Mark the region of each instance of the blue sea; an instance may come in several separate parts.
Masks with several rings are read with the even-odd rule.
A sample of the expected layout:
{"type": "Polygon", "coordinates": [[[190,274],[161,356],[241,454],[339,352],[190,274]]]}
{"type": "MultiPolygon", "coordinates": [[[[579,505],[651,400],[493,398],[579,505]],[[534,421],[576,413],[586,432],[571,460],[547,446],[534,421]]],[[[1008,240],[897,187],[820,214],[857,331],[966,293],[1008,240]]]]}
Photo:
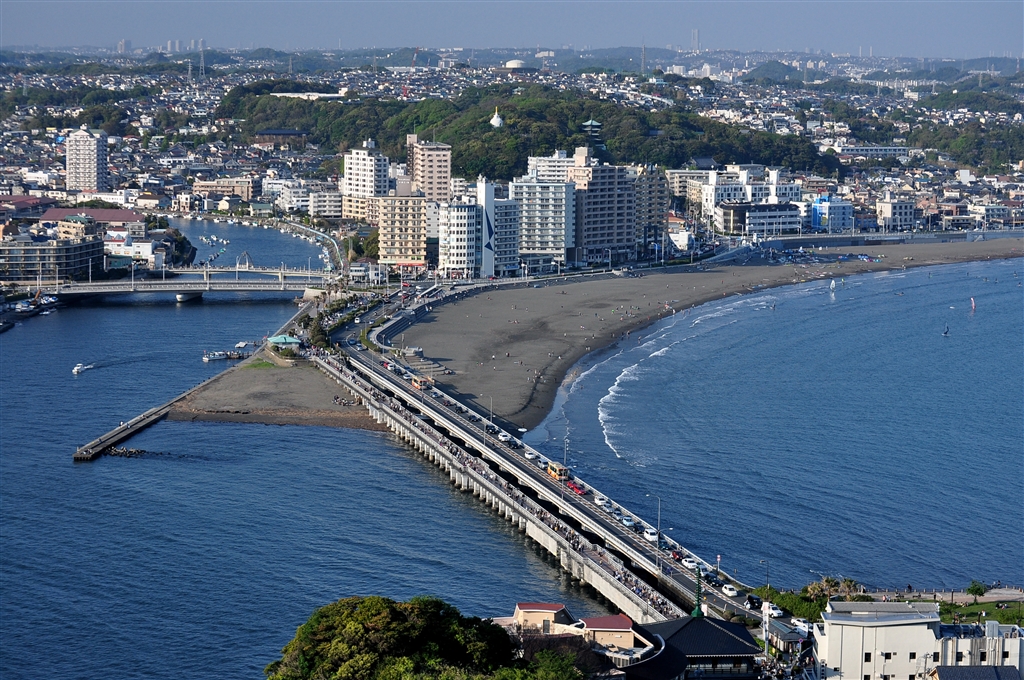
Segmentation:
{"type": "MultiPolygon", "coordinates": [[[[471,616],[508,616],[517,601],[563,601],[576,616],[607,614],[590,590],[576,587],[524,537],[470,495],[456,491],[438,470],[388,434],[330,428],[160,421],[128,444],[152,452],[138,459],[104,457],[92,463],[72,464],[75,447],[224,369],[226,362],[202,363],[203,350],[222,350],[277,330],[296,310],[290,294],[252,295],[208,294],[200,303],[176,304],[172,295],[113,297],[64,308],[49,316],[31,318],[0,337],[0,678],[258,678],[316,607],[352,595],[379,594],[402,600],[422,593],[443,597],[471,616]],[[97,367],[74,377],[70,369],[79,361],[97,367]]],[[[198,248],[197,233],[214,233],[231,241],[223,262],[247,249],[256,264],[303,266],[319,249],[275,231],[199,222],[181,224],[198,248]]]]}
{"type": "Polygon", "coordinates": [[[920,268],[837,279],[834,292],[828,280],[768,290],[680,312],[643,332],[640,339],[613,347],[577,366],[579,376],[564,385],[552,415],[526,439],[560,459],[565,435],[575,473],[655,522],[660,499],[661,526],[676,540],[749,584],[797,588],[825,574],[853,578],[869,587],[963,588],[973,579],[1024,585],[1024,288],[1024,262],[1011,260],[920,268]]]}

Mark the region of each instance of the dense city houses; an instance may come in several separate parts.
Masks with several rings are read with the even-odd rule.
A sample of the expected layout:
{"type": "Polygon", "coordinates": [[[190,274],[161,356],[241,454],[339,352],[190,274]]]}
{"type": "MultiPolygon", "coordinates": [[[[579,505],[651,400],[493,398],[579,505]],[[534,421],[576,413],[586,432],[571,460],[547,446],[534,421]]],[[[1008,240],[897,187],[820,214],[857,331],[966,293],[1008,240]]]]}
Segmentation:
{"type": "MultiPolygon", "coordinates": [[[[0,82],[13,103],[0,131],[0,223],[0,279],[13,281],[63,277],[83,278],[111,268],[164,266],[173,259],[166,235],[136,228],[123,233],[94,211],[101,208],[148,213],[213,213],[256,219],[288,216],[343,235],[377,235],[379,264],[411,275],[430,270],[449,278],[509,277],[594,266],[618,266],[685,255],[710,240],[727,236],[754,242],[794,235],[1024,228],[1024,167],[1020,158],[989,174],[956,165],[945,151],[914,146],[906,140],[924,126],[1020,130],[1021,111],[926,106],[944,70],[903,78],[906,62],[826,54],[786,56],[678,50],[644,50],[632,73],[569,73],[560,64],[597,58],[586,52],[501,53],[506,59],[441,49],[424,64],[377,66],[324,69],[289,76],[298,91],[268,92],[265,97],[336,101],[358,107],[363,99],[414,101],[454,99],[469,89],[505,84],[542,86],[645,111],[686,110],[742,129],[808,138],[821,154],[835,157],[850,171],[821,177],[799,169],[750,163],[721,165],[712,158],[693,158],[683,167],[605,162],[602,120],[580,122],[578,133],[589,145],[529,157],[526,173],[507,181],[457,176],[451,161],[458,146],[408,134],[402,158],[388,158],[371,137],[339,154],[312,143],[301,129],[263,129],[248,138],[239,134],[241,122],[214,114],[230,90],[280,76],[281,63],[232,54],[216,68],[206,63],[206,44],[171,42],[159,50],[188,70],[144,72],[128,42],[96,60],[121,67],[99,75],[60,75],[7,71],[0,82]],[[117,126],[67,125],[89,108],[74,92],[102,92],[125,118],[117,126]],[[53,96],[34,104],[25,94],[43,88],[68,95],[68,104],[53,96]],[[94,222],[73,234],[58,225],[76,215],[94,222]],[[851,110],[878,122],[866,127],[850,117],[851,110]],[[47,212],[56,206],[74,211],[57,219],[47,212]],[[824,87],[840,78],[849,92],[824,87]]],[[[500,107],[486,123],[496,130],[506,125],[500,107]]]]}

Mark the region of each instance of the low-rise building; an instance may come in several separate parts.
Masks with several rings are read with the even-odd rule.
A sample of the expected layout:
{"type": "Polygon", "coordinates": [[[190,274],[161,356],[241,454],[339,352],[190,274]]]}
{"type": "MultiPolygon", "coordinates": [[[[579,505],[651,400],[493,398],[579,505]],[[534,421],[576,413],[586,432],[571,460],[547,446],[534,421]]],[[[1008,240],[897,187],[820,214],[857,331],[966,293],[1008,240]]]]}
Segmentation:
{"type": "Polygon", "coordinates": [[[90,272],[102,272],[104,251],[103,239],[98,235],[77,239],[57,239],[37,241],[26,235],[3,239],[0,243],[0,282],[33,282],[39,280],[52,281],[87,278],[90,272]]]}
{"type": "Polygon", "coordinates": [[[819,678],[837,680],[922,680],[937,666],[1013,666],[1018,672],[1024,662],[1024,630],[1015,626],[1004,626],[989,620],[984,626],[973,624],[942,624],[939,615],[939,605],[935,602],[873,602],[830,602],[822,616],[823,622],[813,625],[813,653],[819,668],[819,678]]]}

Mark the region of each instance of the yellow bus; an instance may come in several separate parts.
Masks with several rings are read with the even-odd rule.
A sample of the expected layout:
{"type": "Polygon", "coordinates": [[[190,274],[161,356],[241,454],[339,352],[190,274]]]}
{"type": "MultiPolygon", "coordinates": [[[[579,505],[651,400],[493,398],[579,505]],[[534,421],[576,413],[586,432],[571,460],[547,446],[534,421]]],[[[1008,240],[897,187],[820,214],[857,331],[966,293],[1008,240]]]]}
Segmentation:
{"type": "Polygon", "coordinates": [[[568,481],[570,477],[569,473],[569,469],[565,466],[556,462],[549,461],[546,470],[551,477],[561,483],[568,481]]]}
{"type": "Polygon", "coordinates": [[[434,385],[434,381],[431,377],[427,376],[414,375],[411,380],[411,383],[414,388],[421,390],[428,389],[434,385]]]}

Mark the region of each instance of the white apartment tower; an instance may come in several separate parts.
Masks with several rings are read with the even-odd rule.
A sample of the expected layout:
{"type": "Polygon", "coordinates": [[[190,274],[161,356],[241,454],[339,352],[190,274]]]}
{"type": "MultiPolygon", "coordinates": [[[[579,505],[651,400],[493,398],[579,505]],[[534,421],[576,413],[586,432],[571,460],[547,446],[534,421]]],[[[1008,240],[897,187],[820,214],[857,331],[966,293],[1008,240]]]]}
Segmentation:
{"type": "Polygon", "coordinates": [[[438,244],[438,270],[443,277],[454,278],[475,278],[480,275],[479,267],[482,251],[481,209],[470,197],[460,197],[460,199],[441,203],[438,210],[439,239],[438,244]]]}
{"type": "Polygon", "coordinates": [[[535,175],[540,182],[567,182],[569,169],[574,166],[575,161],[573,157],[569,157],[565,150],[556,150],[551,156],[543,157],[528,157],[528,175],[535,175]]]}
{"type": "Polygon", "coordinates": [[[481,177],[476,184],[476,198],[481,210],[481,247],[480,275],[485,277],[494,276],[500,277],[515,274],[519,269],[519,239],[520,221],[519,204],[513,199],[495,199],[495,186],[481,177]]]}
{"type": "Polygon", "coordinates": [[[564,267],[566,263],[566,251],[575,247],[575,185],[570,182],[555,182],[543,181],[534,173],[513,180],[510,186],[510,198],[519,205],[519,253],[522,258],[531,262],[531,266],[540,267],[553,264],[564,267]]]}
{"type": "Polygon", "coordinates": [[[417,135],[411,133],[407,138],[407,171],[412,180],[414,190],[420,190],[428,200],[440,202],[448,201],[450,197],[451,167],[451,145],[435,142],[419,141],[417,135]]]}
{"type": "Polygon", "coordinates": [[[367,198],[387,195],[389,188],[389,159],[380,152],[373,139],[367,139],[360,148],[352,149],[344,155],[344,174],[340,187],[343,198],[343,214],[346,219],[367,220],[367,198]]]}
{"type": "Polygon", "coordinates": [[[66,189],[102,192],[109,190],[109,178],[107,158],[107,134],[101,130],[91,131],[82,125],[82,128],[69,135],[65,143],[66,151],[66,189]]]}

